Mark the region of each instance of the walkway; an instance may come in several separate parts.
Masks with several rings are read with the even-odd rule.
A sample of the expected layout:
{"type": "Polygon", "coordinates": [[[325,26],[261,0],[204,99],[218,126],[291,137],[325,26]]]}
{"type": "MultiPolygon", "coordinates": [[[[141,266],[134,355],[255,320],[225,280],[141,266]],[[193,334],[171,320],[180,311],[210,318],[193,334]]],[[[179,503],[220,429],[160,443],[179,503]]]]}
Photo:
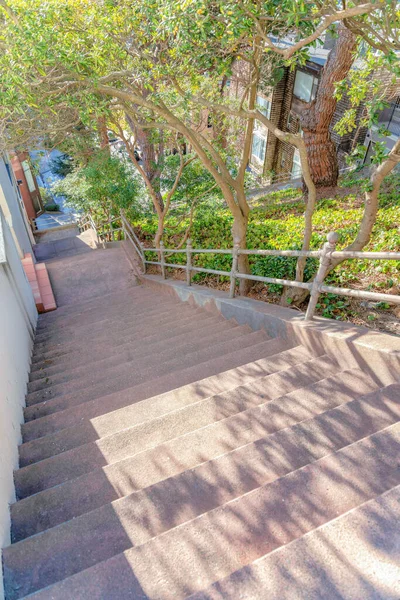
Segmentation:
{"type": "Polygon", "coordinates": [[[46,261],[56,257],[73,256],[80,253],[89,252],[96,248],[96,239],[93,231],[90,229],[80,234],[77,227],[57,229],[36,237],[39,241],[34,247],[34,252],[35,256],[38,261],[46,261]]]}
{"type": "Polygon", "coordinates": [[[35,219],[36,226],[38,231],[43,231],[49,229],[53,229],[62,226],[70,224],[75,223],[77,219],[75,215],[71,213],[66,213],[61,211],[59,212],[46,212],[41,215],[35,219]]]}
{"type": "Polygon", "coordinates": [[[341,366],[322,350],[268,335],[264,329],[256,330],[151,287],[137,282],[121,244],[108,249],[54,257],[47,263],[59,309],[39,317],[20,448],[20,469],[14,474],[18,500],[11,508],[13,544],[3,550],[6,600],[228,600],[394,600],[400,597],[399,561],[400,524],[400,382],[382,386],[377,377],[354,365],[341,366]]]}

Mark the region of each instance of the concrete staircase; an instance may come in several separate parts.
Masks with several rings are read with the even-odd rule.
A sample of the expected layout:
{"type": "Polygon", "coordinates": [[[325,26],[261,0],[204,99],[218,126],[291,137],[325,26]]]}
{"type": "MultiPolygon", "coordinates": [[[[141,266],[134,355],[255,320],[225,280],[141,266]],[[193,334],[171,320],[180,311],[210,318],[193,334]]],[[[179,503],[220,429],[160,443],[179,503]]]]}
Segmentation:
{"type": "Polygon", "coordinates": [[[6,599],[67,600],[155,599],[162,600],[357,598],[396,598],[400,591],[393,572],[386,589],[380,587],[378,554],[359,559],[365,551],[363,536],[376,515],[375,534],[395,531],[399,517],[400,383],[381,387],[378,381],[357,368],[343,369],[330,357],[227,320],[220,316],[137,284],[121,247],[52,260],[48,265],[59,309],[40,316],[26,401],[19,470],[14,474],[18,500],[11,508],[13,544],[3,551],[6,599]],[[364,570],[371,570],[368,590],[364,570]],[[357,573],[352,566],[351,557],[357,557],[357,573]]]}

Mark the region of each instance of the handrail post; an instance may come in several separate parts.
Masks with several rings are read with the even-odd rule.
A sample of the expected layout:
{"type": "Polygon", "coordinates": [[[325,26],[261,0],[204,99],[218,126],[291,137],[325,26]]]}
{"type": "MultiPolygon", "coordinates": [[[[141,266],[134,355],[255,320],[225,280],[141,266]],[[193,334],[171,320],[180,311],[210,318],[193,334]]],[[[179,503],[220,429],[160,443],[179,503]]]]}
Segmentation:
{"type": "Polygon", "coordinates": [[[335,250],[339,237],[338,233],[334,232],[330,232],[327,236],[327,242],[325,242],[321,252],[319,266],[317,273],[312,284],[309,303],[306,311],[305,320],[308,321],[312,320],[314,315],[315,310],[320,294],[320,287],[323,283],[325,277],[330,263],[330,254],[335,250]]]}
{"type": "Polygon", "coordinates": [[[161,239],[160,244],[160,254],[161,270],[163,279],[166,279],[165,258],[164,259],[165,248],[164,243],[161,239]]]}
{"type": "Polygon", "coordinates": [[[232,255],[232,267],[230,277],[230,289],[229,296],[230,298],[234,298],[235,294],[236,275],[238,267],[239,244],[235,244],[233,248],[232,255]]]}
{"type": "Polygon", "coordinates": [[[187,240],[186,253],[186,282],[187,286],[191,286],[191,270],[192,262],[191,258],[192,248],[192,243],[190,239],[187,240]]]}

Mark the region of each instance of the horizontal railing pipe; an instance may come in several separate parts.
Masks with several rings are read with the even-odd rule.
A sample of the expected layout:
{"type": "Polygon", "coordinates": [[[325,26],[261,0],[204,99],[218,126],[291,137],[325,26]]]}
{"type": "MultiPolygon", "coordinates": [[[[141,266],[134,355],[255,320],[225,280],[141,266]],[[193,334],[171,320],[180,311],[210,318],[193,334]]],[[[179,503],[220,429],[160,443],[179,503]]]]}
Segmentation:
{"type": "Polygon", "coordinates": [[[363,259],[374,260],[400,260],[400,252],[369,252],[335,251],[331,253],[332,259],[358,259],[365,260],[363,259]]]}
{"type": "Polygon", "coordinates": [[[377,302],[384,302],[391,303],[400,304],[400,296],[382,293],[365,291],[361,290],[356,290],[348,288],[339,288],[334,286],[324,285],[320,285],[320,292],[331,293],[338,295],[348,296],[353,297],[360,299],[364,299],[373,300],[377,302]]]}
{"type": "Polygon", "coordinates": [[[192,266],[191,269],[192,271],[201,272],[208,274],[212,274],[230,277],[231,273],[230,272],[212,269],[203,268],[195,267],[192,266]]]}
{"type": "Polygon", "coordinates": [[[289,286],[301,288],[306,289],[311,289],[312,284],[304,282],[300,282],[292,280],[288,280],[275,278],[270,278],[262,276],[258,276],[249,274],[236,273],[236,277],[240,279],[247,279],[262,282],[281,285],[284,286],[289,286]]]}
{"type": "Polygon", "coordinates": [[[282,251],[278,250],[255,250],[239,249],[238,253],[241,255],[253,255],[278,256],[301,257],[313,257],[318,258],[322,251],[307,251],[285,250],[282,251]]]}
{"type": "Polygon", "coordinates": [[[235,294],[235,285],[236,279],[248,280],[310,290],[310,298],[305,318],[307,320],[312,320],[320,293],[331,293],[339,295],[390,303],[400,304],[400,296],[325,285],[323,281],[327,274],[332,260],[338,259],[347,260],[400,260],[400,252],[384,252],[336,251],[336,245],[338,241],[338,234],[332,232],[328,234],[327,240],[322,249],[309,251],[297,250],[247,249],[241,249],[237,247],[233,249],[209,249],[193,248],[189,239],[185,249],[172,248],[168,250],[161,241],[160,248],[144,248],[123,215],[122,218],[124,231],[140,256],[144,265],[155,265],[160,266],[164,279],[166,275],[166,268],[182,269],[186,271],[186,284],[191,286],[191,273],[195,272],[222,276],[230,278],[230,288],[229,295],[232,299],[235,294]],[[307,282],[255,275],[237,272],[237,256],[241,255],[319,258],[319,266],[318,271],[313,281],[307,282]],[[214,269],[193,266],[191,257],[195,254],[213,254],[232,255],[232,268],[231,272],[214,269]],[[174,254],[186,254],[185,264],[165,263],[165,257],[174,254]],[[145,252],[155,252],[162,259],[157,261],[147,260],[145,256],[145,252]],[[133,236],[129,236],[129,232],[133,232],[133,236]]]}

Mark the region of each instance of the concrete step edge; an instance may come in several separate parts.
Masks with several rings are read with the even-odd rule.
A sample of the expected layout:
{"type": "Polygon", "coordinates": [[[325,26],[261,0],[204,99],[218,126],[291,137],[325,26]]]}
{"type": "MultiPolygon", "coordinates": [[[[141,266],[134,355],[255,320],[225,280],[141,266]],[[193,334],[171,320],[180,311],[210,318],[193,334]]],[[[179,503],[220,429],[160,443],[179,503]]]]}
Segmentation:
{"type": "MultiPolygon", "coordinates": [[[[117,355],[98,358],[91,363],[93,369],[104,363],[105,370],[112,368],[112,359],[118,358],[123,362],[131,362],[137,359],[141,359],[148,355],[153,356],[157,353],[157,358],[161,360],[167,349],[160,351],[160,347],[161,343],[169,344],[174,344],[174,348],[180,348],[182,344],[190,342],[189,335],[193,330],[185,326],[185,332],[169,337],[164,340],[159,336],[158,341],[154,340],[149,344],[146,344],[146,338],[141,339],[139,348],[139,341],[136,346],[131,343],[119,346],[119,351],[117,355]],[[130,358],[125,361],[122,357],[125,349],[130,358]]],[[[72,382],[79,381],[88,377],[87,368],[82,366],[71,369],[65,369],[63,374],[50,374],[44,373],[43,377],[28,383],[28,393],[42,389],[46,389],[52,385],[56,385],[65,381],[72,382]]],[[[206,318],[202,321],[203,327],[196,334],[196,339],[202,339],[210,334],[208,332],[216,332],[230,329],[239,326],[230,321],[218,321],[211,314],[208,319],[206,318]]],[[[171,345],[168,349],[170,354],[171,345]]]]}
{"type": "MultiPolygon", "coordinates": [[[[366,598],[365,581],[369,580],[368,587],[381,598],[393,599],[400,594],[400,586],[393,587],[393,581],[384,581],[386,571],[389,563],[393,573],[397,568],[396,559],[390,551],[390,543],[386,552],[379,548],[379,555],[375,557],[375,573],[371,572],[371,563],[357,564],[355,553],[362,557],[373,554],[366,549],[367,541],[360,539],[359,532],[363,524],[375,522],[374,532],[375,536],[383,540],[389,531],[395,531],[400,518],[398,511],[400,494],[400,486],[395,486],[389,490],[340,515],[315,529],[259,558],[224,578],[216,581],[208,588],[190,595],[186,600],[233,600],[238,597],[250,600],[264,600],[266,593],[269,600],[281,600],[283,587],[290,598],[295,596],[299,600],[307,600],[311,597],[317,600],[326,600],[327,589],[334,589],[336,598],[343,600],[355,600],[355,598],[366,598]],[[386,522],[379,509],[386,504],[389,499],[386,522]],[[302,583],[296,585],[294,571],[302,573],[302,583]],[[358,523],[358,530],[353,527],[361,517],[362,524],[358,523]],[[357,565],[358,576],[354,577],[355,565],[357,565]],[[319,538],[313,545],[316,535],[319,538]],[[345,548],[347,557],[342,554],[345,548]],[[346,536],[340,533],[346,530],[346,536]],[[383,575],[377,577],[380,570],[383,575]],[[337,544],[331,543],[336,538],[337,544]],[[378,590],[382,585],[382,593],[378,590]],[[375,521],[379,515],[379,522],[375,521]]],[[[40,595],[32,597],[40,600],[40,595]]]]}
{"type": "MultiPolygon", "coordinates": [[[[193,313],[188,316],[180,319],[179,325],[163,329],[157,333],[153,333],[141,336],[141,342],[145,345],[154,346],[159,340],[162,342],[175,337],[175,332],[181,336],[185,331],[189,335],[201,328],[203,323],[213,321],[217,324],[223,321],[223,317],[217,315],[197,313],[193,319],[193,313]]],[[[31,372],[31,381],[35,381],[39,379],[45,378],[46,374],[42,377],[38,377],[42,372],[54,368],[54,374],[59,374],[60,372],[73,371],[78,368],[96,361],[96,357],[86,355],[77,357],[75,355],[69,356],[68,361],[65,356],[60,358],[58,362],[55,361],[50,365],[46,363],[42,367],[31,372]]],[[[104,357],[118,354],[121,350],[126,349],[131,347],[132,343],[137,337],[135,333],[128,330],[124,336],[120,338],[121,344],[108,345],[107,349],[104,353],[104,357]]],[[[49,373],[53,375],[53,371],[49,373]]]]}
{"type": "MultiPolygon", "coordinates": [[[[165,315],[170,314],[176,318],[178,317],[182,307],[166,304],[162,302],[156,305],[142,304],[132,306],[129,310],[122,312],[118,312],[114,315],[109,311],[106,318],[83,326],[76,327],[74,335],[63,335],[63,332],[53,334],[49,337],[39,339],[35,339],[34,356],[36,357],[38,353],[49,351],[54,347],[58,347],[62,344],[67,347],[72,344],[76,344],[81,338],[81,332],[87,337],[92,339],[105,329],[112,334],[113,330],[123,329],[124,325],[128,323],[135,325],[138,329],[142,329],[145,325],[152,324],[156,319],[161,318],[165,315]],[[139,324],[135,321],[140,318],[139,324]]],[[[186,304],[184,313],[188,311],[189,307],[186,304]]]]}
{"type": "MultiPolygon", "coordinates": [[[[48,349],[40,352],[32,358],[32,369],[37,370],[38,366],[52,357],[55,359],[63,360],[67,357],[77,354],[76,343],[72,341],[67,344],[57,344],[53,345],[52,349],[48,349]]],[[[180,309],[177,313],[169,311],[163,312],[156,316],[163,319],[157,328],[157,332],[172,327],[176,322],[177,318],[177,314],[186,318],[191,317],[196,319],[196,315],[208,314],[200,308],[193,311],[184,307],[184,310],[180,309]]],[[[141,335],[146,331],[153,331],[152,326],[149,330],[149,323],[147,322],[142,322],[138,324],[121,321],[121,330],[130,335],[141,335]]],[[[117,332],[99,333],[95,336],[96,341],[103,340],[108,340],[110,344],[115,343],[115,338],[120,339],[117,332]]],[[[80,350],[82,354],[85,350],[85,346],[81,343],[80,350]]],[[[154,323],[154,317],[152,320],[149,315],[149,322],[154,323]]],[[[222,319],[223,317],[215,315],[216,319],[222,319]]]]}
{"type": "MultiPolygon", "coordinates": [[[[212,439],[213,425],[203,426],[200,430],[192,431],[128,458],[91,472],[28,497],[13,504],[11,508],[14,541],[18,541],[98,508],[102,506],[158,484],[167,479],[171,481],[185,472],[194,473],[200,466],[208,463],[217,465],[224,456],[240,456],[239,463],[245,467],[244,459],[249,448],[261,448],[261,442],[265,441],[264,446],[275,448],[289,444],[289,449],[296,447],[299,454],[294,460],[302,465],[322,457],[395,423],[398,417],[393,413],[393,389],[400,389],[399,385],[394,384],[383,390],[379,390],[365,396],[316,414],[309,418],[265,434],[258,433],[249,441],[238,440],[237,446],[231,445],[229,449],[223,447],[198,459],[195,455],[188,463],[188,455],[184,453],[184,448],[190,448],[192,438],[199,447],[200,440],[212,439]],[[163,470],[156,470],[150,475],[145,463],[157,461],[156,456],[166,454],[173,460],[175,455],[186,462],[175,466],[172,461],[163,462],[163,470]],[[326,430],[327,423],[336,423],[337,434],[332,440],[326,430]],[[308,449],[308,439],[316,440],[323,453],[316,452],[314,441],[308,449]],[[31,518],[35,513],[46,516],[42,527],[38,518],[31,518]],[[138,477],[138,465],[142,466],[142,475],[138,477]],[[114,477],[119,471],[122,476],[122,481],[114,477]],[[356,408],[362,404],[364,408],[364,414],[356,408]],[[104,490],[103,483],[106,479],[109,482],[104,490]],[[123,477],[126,472],[131,473],[129,478],[123,477]],[[324,437],[329,440],[330,446],[326,444],[324,437]],[[306,456],[301,458],[301,448],[306,456]],[[63,506],[62,516],[58,511],[63,506]],[[346,422],[346,430],[344,435],[343,429],[346,422]],[[322,438],[317,439],[318,431],[322,438]],[[207,437],[207,429],[211,433],[207,437]]],[[[247,457],[247,470],[251,471],[253,462],[247,457]]],[[[290,471],[294,470],[293,462],[291,458],[290,471]]],[[[305,389],[303,384],[298,390],[305,389]]]]}
{"type": "MultiPolygon", "coordinates": [[[[46,485],[43,489],[50,488],[65,481],[75,478],[82,474],[92,471],[100,467],[118,462],[123,459],[162,444],[170,440],[182,437],[184,432],[174,433],[168,438],[155,441],[142,436],[142,444],[139,446],[139,438],[135,438],[134,434],[141,433],[142,424],[120,429],[95,440],[65,451],[22,468],[15,473],[15,480],[18,497],[23,498],[38,492],[37,484],[46,485]],[[81,474],[75,468],[71,473],[71,465],[75,465],[74,457],[81,455],[80,462],[81,474]],[[43,475],[46,469],[46,477],[43,475]],[[84,457],[86,462],[82,462],[84,457]]],[[[246,421],[254,421],[256,412],[258,416],[271,405],[279,405],[279,400],[289,399],[290,404],[292,394],[299,393],[300,389],[263,404],[221,420],[205,425],[211,431],[213,427],[231,425],[235,420],[246,421]]],[[[350,369],[340,374],[347,374],[351,378],[361,371],[354,369],[350,369]]],[[[339,404],[346,404],[354,399],[354,392],[348,392],[345,401],[339,404]]],[[[334,380],[335,374],[318,382],[319,384],[334,380]]],[[[363,394],[364,396],[376,392],[376,388],[371,383],[371,389],[363,394]]],[[[191,432],[202,430],[202,428],[193,428],[191,432]]],[[[311,388],[316,384],[310,384],[307,389],[311,388]]],[[[325,408],[320,412],[326,412],[325,408]]],[[[295,422],[305,419],[297,419],[295,422]]]]}
{"type": "Polygon", "coordinates": [[[82,422],[97,421],[106,414],[113,414],[131,405],[149,398],[171,393],[175,390],[195,385],[197,380],[211,380],[218,379],[221,373],[230,373],[247,367],[290,349],[290,344],[278,338],[250,346],[241,351],[235,351],[218,359],[191,366],[179,371],[165,375],[155,379],[151,382],[144,382],[120,392],[105,395],[87,403],[79,404],[42,417],[37,420],[22,425],[22,432],[24,441],[30,441],[82,422]],[[176,376],[180,377],[180,385],[176,387],[176,376]],[[123,404],[120,404],[121,395],[124,395],[123,404]]]}
{"type": "MultiPolygon", "coordinates": [[[[217,525],[219,515],[223,515],[223,512],[233,510],[235,515],[248,505],[251,506],[252,504],[260,510],[261,504],[265,504],[264,498],[257,498],[257,494],[264,496],[273,496],[270,500],[273,506],[277,503],[278,498],[274,498],[274,488],[285,487],[290,486],[290,482],[294,479],[295,486],[302,485],[298,480],[304,478],[304,473],[306,473],[313,483],[318,489],[318,477],[323,480],[325,476],[333,485],[337,486],[338,482],[334,478],[332,473],[327,474],[326,470],[321,466],[334,456],[346,457],[346,453],[350,455],[358,450],[361,454],[368,454],[368,446],[367,442],[373,442],[377,439],[382,444],[381,439],[385,440],[386,437],[390,437],[393,430],[395,433],[395,440],[394,444],[397,448],[400,443],[400,425],[396,424],[349,445],[333,454],[306,465],[266,485],[239,496],[210,510],[178,523],[163,531],[154,535],[150,534],[147,538],[146,535],[134,545],[128,536],[127,545],[122,552],[125,554],[135,549],[138,550],[139,555],[144,554],[142,549],[146,547],[145,554],[147,549],[151,550],[155,543],[159,546],[158,541],[163,538],[162,544],[168,545],[169,537],[180,535],[183,530],[187,531],[188,527],[193,527],[195,531],[201,529],[206,523],[216,521],[217,525]],[[309,475],[310,472],[316,471],[315,475],[309,475]]],[[[387,460],[389,464],[388,471],[389,482],[382,483],[381,488],[375,488],[363,493],[365,494],[359,499],[356,492],[354,498],[348,499],[339,494],[339,502],[333,503],[336,509],[335,517],[333,516],[332,509],[328,508],[326,514],[322,518],[319,514],[314,527],[309,524],[305,524],[299,531],[293,531],[291,534],[293,539],[298,539],[307,533],[316,529],[318,525],[320,526],[329,522],[340,514],[344,514],[350,510],[359,507],[367,501],[375,498],[383,493],[388,491],[400,483],[400,475],[395,473],[396,469],[391,463],[396,461],[392,457],[387,460]],[[343,512],[338,512],[338,505],[343,512]]],[[[3,552],[3,557],[6,583],[10,574],[10,560],[21,552],[20,548],[24,548],[21,559],[25,562],[27,559],[27,546],[32,545],[37,546],[37,540],[46,542],[46,532],[43,532],[7,548],[3,552]]],[[[42,573],[46,568],[48,577],[53,578],[51,583],[55,583],[85,570],[81,568],[82,562],[82,555],[79,556],[80,563],[68,568],[60,569],[63,573],[55,574],[54,568],[55,563],[49,565],[50,559],[54,557],[50,556],[41,556],[41,568],[34,570],[42,573]]],[[[95,560],[91,566],[89,563],[87,569],[111,559],[113,555],[109,555],[104,559],[95,560]]],[[[247,556],[251,556],[253,551],[249,541],[247,544],[247,554],[243,565],[249,562],[247,556]]],[[[274,542],[277,547],[281,547],[285,542],[276,540],[268,543],[272,546],[268,552],[272,552],[274,542]]],[[[374,464],[382,466],[383,462],[380,458],[373,457],[372,462],[374,464]]],[[[34,546],[33,553],[36,565],[38,559],[38,548],[34,546]]],[[[114,556],[121,554],[113,549],[112,545],[108,544],[108,552],[115,552],[114,556]]],[[[68,524],[56,526],[53,530],[59,531],[68,524]]],[[[227,569],[229,574],[235,571],[228,564],[227,569]]],[[[204,541],[205,547],[212,542],[208,540],[204,541]]],[[[32,584],[30,576],[27,583],[31,588],[32,584]]],[[[74,520],[77,527],[80,524],[79,519],[74,520]]],[[[257,534],[252,533],[252,538],[257,539],[257,534]]],[[[256,547],[255,552],[260,552],[260,548],[256,547]]],[[[21,589],[20,584],[17,584],[19,592],[21,589]]],[[[365,476],[369,476],[370,474],[365,473],[365,476]]],[[[28,591],[35,591],[29,588],[28,591]]],[[[240,561],[243,563],[243,557],[240,561]]],[[[21,593],[18,597],[22,597],[21,593]]]]}
{"type": "MultiPolygon", "coordinates": [[[[331,362],[327,356],[317,357],[298,362],[281,369],[271,370],[271,372],[225,391],[214,394],[189,402],[177,407],[170,404],[163,412],[159,402],[157,411],[149,409],[149,402],[152,398],[145,400],[122,410],[125,416],[123,420],[123,427],[114,431],[112,435],[126,429],[132,429],[133,425],[130,419],[127,426],[128,412],[133,413],[135,409],[148,412],[145,419],[134,424],[138,427],[152,423],[156,426],[162,424],[164,420],[184,416],[184,411],[189,412],[204,407],[211,402],[221,401],[221,405],[232,402],[232,398],[226,399],[221,397],[228,395],[241,394],[243,390],[249,391],[253,387],[262,384],[268,385],[276,379],[281,379],[286,376],[293,377],[293,373],[300,378],[299,382],[305,381],[300,377],[305,377],[303,371],[308,368],[316,366],[317,369],[320,363],[331,362]],[[154,416],[154,412],[159,413],[154,416]]],[[[58,432],[19,445],[20,465],[22,467],[33,464],[44,458],[31,462],[30,454],[43,445],[49,445],[53,450],[53,457],[59,454],[55,452],[56,446],[56,440],[62,436],[64,452],[66,449],[65,442],[68,435],[69,427],[58,432]]],[[[325,368],[332,376],[340,371],[338,364],[333,363],[325,368]]],[[[307,379],[309,386],[315,381],[326,379],[327,377],[312,374],[307,379]]],[[[87,439],[80,444],[76,444],[75,448],[86,443],[87,439]]],[[[78,434],[75,427],[74,431],[70,430],[71,434],[78,434]]],[[[299,385],[299,388],[295,387],[292,389],[302,389],[304,385],[299,385]]],[[[237,414],[244,411],[238,409],[237,414]]],[[[228,416],[233,416],[233,413],[228,416]]]]}
{"type": "MultiPolygon", "coordinates": [[[[201,353],[207,350],[210,352],[218,347],[223,353],[225,346],[237,344],[239,339],[242,339],[243,343],[247,343],[248,336],[253,336],[253,338],[262,337],[262,332],[253,332],[248,325],[224,324],[224,330],[201,340],[196,348],[195,346],[189,351],[180,350],[184,345],[184,343],[178,345],[172,359],[165,361],[158,365],[158,368],[165,368],[167,364],[175,363],[184,359],[189,361],[197,353],[201,353]]],[[[112,382],[118,383],[122,381],[123,377],[128,374],[131,376],[134,374],[143,376],[144,373],[151,375],[157,367],[157,355],[153,355],[151,362],[148,356],[143,356],[141,360],[137,360],[137,356],[131,361],[121,364],[117,369],[116,365],[106,371],[111,375],[106,379],[107,385],[112,386],[112,382]],[[136,368],[132,369],[128,368],[132,362],[136,368]]],[[[26,393],[26,403],[27,407],[57,399],[70,397],[71,395],[75,395],[75,388],[70,391],[68,382],[59,384],[33,392],[26,393]]],[[[91,382],[79,389],[79,393],[82,395],[84,391],[94,390],[95,385],[100,386],[101,382],[97,384],[91,382]]],[[[119,389],[126,389],[115,387],[116,391],[119,389]]]]}

